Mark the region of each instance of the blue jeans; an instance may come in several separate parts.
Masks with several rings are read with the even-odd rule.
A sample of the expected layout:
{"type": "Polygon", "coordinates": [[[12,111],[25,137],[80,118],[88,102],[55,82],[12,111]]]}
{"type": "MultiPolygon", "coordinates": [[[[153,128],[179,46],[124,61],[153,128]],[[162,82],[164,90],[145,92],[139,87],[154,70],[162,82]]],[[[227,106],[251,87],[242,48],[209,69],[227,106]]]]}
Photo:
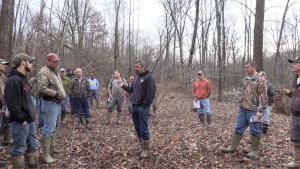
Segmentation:
{"type": "Polygon", "coordinates": [[[269,125],[269,114],[272,107],[273,106],[267,106],[263,113],[263,124],[265,124],[269,125]]]}
{"type": "Polygon", "coordinates": [[[63,103],[61,105],[61,112],[67,112],[67,108],[69,100],[69,98],[70,97],[66,96],[63,103]]]}
{"type": "Polygon", "coordinates": [[[90,118],[89,106],[88,102],[88,98],[84,98],[82,99],[78,98],[74,98],[74,109],[76,113],[76,117],[89,118],[90,118]]]}
{"type": "Polygon", "coordinates": [[[197,109],[199,115],[202,115],[204,112],[205,110],[206,115],[211,115],[210,107],[209,103],[209,99],[207,98],[203,99],[198,99],[198,100],[200,103],[200,108],[197,109]]]}
{"type": "Polygon", "coordinates": [[[37,111],[38,109],[39,111],[41,104],[40,106],[40,102],[41,102],[39,97],[37,97],[31,96],[31,98],[33,105],[37,111]]]}
{"type": "Polygon", "coordinates": [[[47,138],[53,136],[55,132],[58,127],[61,111],[61,104],[58,103],[53,101],[49,101],[43,100],[42,103],[42,110],[44,117],[44,129],[42,133],[43,134],[43,138],[47,138]]]}
{"type": "Polygon", "coordinates": [[[143,107],[142,105],[138,106],[133,105],[132,108],[132,117],[135,129],[136,132],[138,137],[143,139],[144,140],[149,140],[150,138],[150,134],[148,128],[149,111],[149,107],[143,107]]]}
{"type": "Polygon", "coordinates": [[[235,133],[242,135],[249,125],[250,127],[250,135],[259,137],[260,135],[261,137],[260,124],[262,123],[258,122],[250,122],[251,117],[256,116],[257,114],[257,112],[255,111],[246,110],[241,108],[239,108],[239,114],[236,123],[235,129],[235,133]]]}
{"type": "Polygon", "coordinates": [[[13,138],[13,145],[12,156],[19,156],[24,155],[25,151],[26,144],[27,144],[27,148],[26,152],[30,153],[34,152],[38,150],[38,141],[36,135],[36,129],[35,122],[27,123],[27,124],[23,126],[23,125],[17,122],[15,123],[10,125],[9,129],[12,134],[13,138]]]}
{"type": "Polygon", "coordinates": [[[92,92],[91,95],[90,100],[94,100],[93,99],[97,100],[98,98],[97,94],[97,90],[93,89],[90,91],[92,92]]]}

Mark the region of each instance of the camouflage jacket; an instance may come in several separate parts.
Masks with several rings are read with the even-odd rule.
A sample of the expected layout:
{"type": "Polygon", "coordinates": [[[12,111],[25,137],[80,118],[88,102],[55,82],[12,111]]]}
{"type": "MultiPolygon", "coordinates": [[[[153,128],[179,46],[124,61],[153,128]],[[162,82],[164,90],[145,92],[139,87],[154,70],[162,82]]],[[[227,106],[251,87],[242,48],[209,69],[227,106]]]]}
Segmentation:
{"type": "Polygon", "coordinates": [[[30,78],[29,82],[31,90],[31,96],[35,97],[39,97],[38,85],[38,81],[36,77],[31,77],[33,78],[30,78]]]}
{"type": "Polygon", "coordinates": [[[243,78],[242,81],[240,92],[239,100],[240,108],[247,110],[263,112],[263,108],[264,110],[267,106],[268,104],[267,85],[267,84],[263,77],[262,77],[257,74],[256,74],[254,78],[250,80],[248,76],[243,78]]]}
{"type": "Polygon", "coordinates": [[[37,76],[38,81],[39,93],[43,98],[44,100],[53,101],[58,102],[56,103],[61,103],[63,102],[66,95],[60,76],[54,71],[50,69],[46,66],[44,66],[39,72],[37,76]]]}
{"type": "Polygon", "coordinates": [[[84,78],[83,77],[80,83],[77,77],[72,80],[71,80],[69,89],[70,97],[73,98],[87,98],[91,96],[91,90],[90,85],[88,79],[84,78]]]}
{"type": "MultiPolygon", "coordinates": [[[[2,102],[2,105],[5,105],[4,92],[5,85],[7,81],[7,77],[3,74],[4,73],[0,71],[0,98],[2,102]]],[[[5,110],[5,106],[2,106],[2,110],[5,110]]]]}

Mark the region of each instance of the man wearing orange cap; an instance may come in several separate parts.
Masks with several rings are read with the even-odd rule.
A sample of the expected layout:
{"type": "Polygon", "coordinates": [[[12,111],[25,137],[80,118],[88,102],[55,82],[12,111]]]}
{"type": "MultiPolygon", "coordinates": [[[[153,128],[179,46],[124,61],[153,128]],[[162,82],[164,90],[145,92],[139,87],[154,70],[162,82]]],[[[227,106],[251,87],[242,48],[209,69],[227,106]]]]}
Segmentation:
{"type": "MultiPolygon", "coordinates": [[[[130,93],[128,92],[126,96],[127,98],[127,105],[129,112],[129,113],[132,117],[132,93],[130,93]]],[[[128,86],[131,87],[132,87],[134,81],[134,77],[132,76],[131,75],[129,81],[128,86]]]]}
{"type": "Polygon", "coordinates": [[[60,153],[60,151],[54,148],[55,144],[55,132],[58,126],[61,110],[61,104],[65,100],[66,95],[61,79],[57,71],[59,59],[57,55],[53,53],[49,53],[46,57],[46,61],[47,65],[42,68],[37,75],[39,87],[39,92],[42,97],[42,111],[44,114],[44,129],[42,133],[43,137],[42,136],[43,154],[43,158],[46,163],[53,163],[57,161],[51,157],[50,153],[60,153]]]}

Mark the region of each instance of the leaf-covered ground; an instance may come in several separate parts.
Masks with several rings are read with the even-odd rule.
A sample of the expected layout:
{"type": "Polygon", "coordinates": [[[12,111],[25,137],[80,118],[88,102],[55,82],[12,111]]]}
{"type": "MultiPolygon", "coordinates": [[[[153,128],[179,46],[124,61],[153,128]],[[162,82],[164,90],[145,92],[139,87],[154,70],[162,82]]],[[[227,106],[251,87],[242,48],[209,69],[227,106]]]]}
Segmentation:
{"type": "MultiPolygon", "coordinates": [[[[247,129],[242,140],[237,152],[230,154],[222,154],[219,148],[230,144],[234,126],[236,120],[238,107],[236,103],[225,102],[219,103],[211,100],[211,108],[213,115],[213,124],[211,128],[207,126],[203,127],[199,125],[199,121],[197,113],[190,111],[190,99],[182,98],[171,98],[163,100],[157,112],[157,116],[151,119],[149,128],[151,135],[152,144],[150,152],[150,157],[146,159],[139,159],[137,153],[139,146],[137,142],[132,121],[125,106],[121,125],[116,124],[115,113],[111,125],[105,125],[104,122],[106,111],[104,101],[101,105],[102,109],[91,109],[92,130],[76,128],[77,124],[74,116],[67,114],[67,125],[61,125],[57,133],[57,146],[63,150],[63,154],[53,155],[59,161],[54,164],[45,164],[42,159],[41,130],[37,129],[37,133],[39,140],[40,164],[40,168],[282,168],[282,163],[289,162],[293,157],[293,148],[290,141],[289,132],[290,117],[271,113],[270,118],[271,124],[268,136],[262,139],[259,151],[259,157],[252,159],[243,158],[250,151],[250,140],[249,129],[247,129]]],[[[7,146],[0,154],[0,167],[5,168],[11,165],[10,154],[13,146],[7,146]]]]}

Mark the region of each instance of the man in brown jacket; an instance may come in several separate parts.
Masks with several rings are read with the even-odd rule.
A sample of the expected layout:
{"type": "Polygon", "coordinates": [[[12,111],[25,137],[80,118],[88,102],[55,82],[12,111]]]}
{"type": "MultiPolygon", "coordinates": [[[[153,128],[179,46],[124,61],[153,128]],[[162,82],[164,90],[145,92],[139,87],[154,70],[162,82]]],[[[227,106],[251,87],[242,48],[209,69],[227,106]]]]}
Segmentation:
{"type": "Polygon", "coordinates": [[[78,121],[80,129],[81,128],[83,123],[82,118],[85,118],[86,120],[86,127],[89,129],[91,129],[90,122],[90,115],[89,108],[88,99],[91,95],[91,90],[88,79],[83,77],[82,76],[82,70],[78,68],[77,68],[75,72],[76,74],[76,78],[75,78],[72,80],[71,80],[69,89],[70,97],[72,97],[74,102],[74,110],[76,114],[78,121]]]}

